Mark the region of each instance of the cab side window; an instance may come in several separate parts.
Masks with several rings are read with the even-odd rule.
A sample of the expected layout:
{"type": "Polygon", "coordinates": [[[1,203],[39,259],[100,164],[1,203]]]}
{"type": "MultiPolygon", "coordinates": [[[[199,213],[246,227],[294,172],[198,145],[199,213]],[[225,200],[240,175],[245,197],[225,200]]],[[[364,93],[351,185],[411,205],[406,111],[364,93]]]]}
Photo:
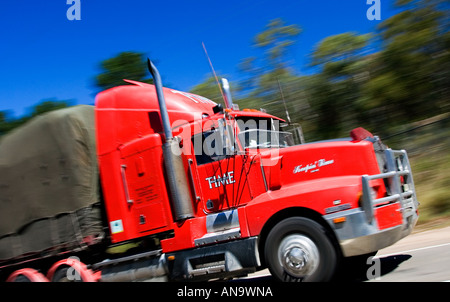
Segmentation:
{"type": "Polygon", "coordinates": [[[221,160],[226,158],[227,154],[227,150],[222,141],[221,136],[218,130],[213,129],[193,136],[192,139],[192,143],[194,150],[195,158],[196,156],[197,165],[201,165],[221,160]]]}

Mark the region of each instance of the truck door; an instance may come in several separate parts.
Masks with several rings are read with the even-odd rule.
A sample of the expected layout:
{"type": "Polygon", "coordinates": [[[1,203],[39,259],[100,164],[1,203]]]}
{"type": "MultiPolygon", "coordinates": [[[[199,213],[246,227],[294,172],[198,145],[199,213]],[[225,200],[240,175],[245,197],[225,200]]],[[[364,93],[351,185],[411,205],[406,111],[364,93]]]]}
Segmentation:
{"type": "Polygon", "coordinates": [[[197,177],[199,190],[202,192],[201,197],[203,205],[203,210],[210,213],[236,207],[247,202],[253,198],[249,186],[249,156],[242,154],[238,154],[229,148],[230,144],[227,144],[227,128],[214,128],[193,136],[192,140],[196,163],[196,167],[195,172],[197,177]]]}
{"type": "Polygon", "coordinates": [[[130,221],[129,225],[136,230],[136,238],[141,233],[155,232],[160,231],[169,225],[170,221],[170,215],[164,180],[163,172],[161,168],[162,164],[162,147],[161,139],[159,134],[151,134],[139,139],[124,145],[120,148],[121,157],[121,175],[124,188],[128,212],[122,214],[130,221]]]}

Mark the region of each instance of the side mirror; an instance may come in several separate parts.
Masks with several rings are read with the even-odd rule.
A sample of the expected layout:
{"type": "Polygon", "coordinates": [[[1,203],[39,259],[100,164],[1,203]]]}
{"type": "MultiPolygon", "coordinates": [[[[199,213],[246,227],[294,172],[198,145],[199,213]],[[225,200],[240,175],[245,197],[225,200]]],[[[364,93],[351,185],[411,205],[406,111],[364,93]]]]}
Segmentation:
{"type": "Polygon", "coordinates": [[[219,127],[220,139],[223,147],[226,153],[226,155],[231,155],[235,154],[236,149],[235,146],[235,138],[233,134],[234,132],[231,128],[227,123],[226,119],[221,119],[217,122],[219,122],[219,127]]]}

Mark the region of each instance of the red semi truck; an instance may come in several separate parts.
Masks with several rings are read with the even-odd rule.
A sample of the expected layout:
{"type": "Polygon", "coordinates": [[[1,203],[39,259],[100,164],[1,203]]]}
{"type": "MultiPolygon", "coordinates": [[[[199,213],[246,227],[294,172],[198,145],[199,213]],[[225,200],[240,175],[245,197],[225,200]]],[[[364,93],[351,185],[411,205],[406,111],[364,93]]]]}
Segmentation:
{"type": "Polygon", "coordinates": [[[267,267],[275,279],[286,281],[327,281],[332,279],[345,258],[366,257],[410,234],[418,218],[418,206],[407,152],[388,149],[378,138],[361,128],[353,129],[350,138],[293,145],[291,133],[282,131],[283,119],[255,110],[238,110],[232,103],[229,93],[225,88],[225,108],[203,97],[162,87],[158,71],[149,60],[149,67],[156,85],[129,81],[132,85],[119,86],[100,93],[96,96],[95,117],[95,177],[98,181],[102,235],[77,235],[77,247],[66,244],[32,253],[18,253],[0,262],[3,279],[9,281],[72,281],[199,280],[242,276],[267,267]]]}

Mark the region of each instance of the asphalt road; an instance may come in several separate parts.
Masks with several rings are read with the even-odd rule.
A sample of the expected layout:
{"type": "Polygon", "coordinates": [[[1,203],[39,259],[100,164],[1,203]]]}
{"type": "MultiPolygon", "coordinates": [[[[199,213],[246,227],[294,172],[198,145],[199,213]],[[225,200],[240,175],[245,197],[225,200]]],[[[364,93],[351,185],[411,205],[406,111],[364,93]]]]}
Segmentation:
{"type": "Polygon", "coordinates": [[[380,278],[368,281],[371,282],[394,282],[398,281],[405,282],[450,282],[450,227],[438,229],[413,234],[401,240],[392,246],[379,251],[375,258],[380,259],[381,273],[380,278]]]}
{"type": "MultiPolygon", "coordinates": [[[[390,247],[380,250],[371,262],[362,270],[356,273],[351,272],[343,277],[345,281],[354,281],[358,282],[362,281],[373,282],[450,282],[450,227],[443,228],[420,232],[411,234],[390,247]]],[[[273,279],[267,269],[250,275],[246,279],[253,281],[269,281],[273,279]]]]}

